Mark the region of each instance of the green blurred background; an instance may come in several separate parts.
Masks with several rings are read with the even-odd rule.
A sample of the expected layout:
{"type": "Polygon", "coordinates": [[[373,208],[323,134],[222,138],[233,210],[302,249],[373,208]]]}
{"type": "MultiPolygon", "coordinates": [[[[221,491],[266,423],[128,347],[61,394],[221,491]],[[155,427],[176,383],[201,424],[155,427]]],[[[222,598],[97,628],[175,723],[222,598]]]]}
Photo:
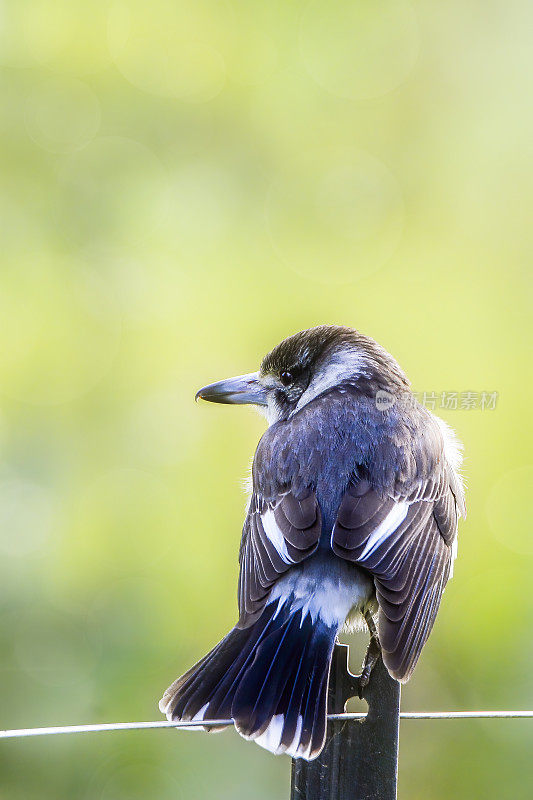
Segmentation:
{"type": "MultiPolygon", "coordinates": [[[[523,709],[531,706],[533,540],[528,527],[531,492],[530,380],[533,54],[531,44],[532,5],[525,0],[466,2],[341,1],[91,0],[6,0],[1,6],[0,365],[0,727],[159,719],[156,703],[164,687],[226,633],[236,615],[237,552],[245,502],[242,483],[265,422],[243,409],[193,404],[194,392],[206,382],[255,369],[264,353],[288,333],[319,323],[345,323],[374,336],[398,358],[418,391],[499,392],[496,409],[441,410],[465,443],[469,517],[461,526],[457,570],[414,678],[402,693],[404,709],[523,709]]],[[[289,760],[272,756],[229,732],[214,736],[166,730],[7,741],[0,748],[1,800],[160,800],[288,797],[289,760]]],[[[533,728],[529,721],[403,722],[399,798],[529,798],[533,728]]]]}

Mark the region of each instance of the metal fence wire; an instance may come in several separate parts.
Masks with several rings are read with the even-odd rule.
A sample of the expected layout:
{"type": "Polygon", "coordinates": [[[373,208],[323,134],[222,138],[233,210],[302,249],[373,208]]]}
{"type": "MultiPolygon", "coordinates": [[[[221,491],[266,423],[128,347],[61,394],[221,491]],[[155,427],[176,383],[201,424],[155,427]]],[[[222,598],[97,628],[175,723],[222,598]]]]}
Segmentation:
{"type": "MultiPolygon", "coordinates": [[[[125,722],[56,726],[15,729],[0,729],[0,738],[5,739],[33,737],[63,734],[92,733],[133,730],[160,729],[171,728],[189,730],[202,730],[195,722],[141,721],[139,722],[125,722]]],[[[400,712],[399,716],[400,720],[432,720],[455,719],[498,719],[533,718],[533,711],[505,711],[436,711],[400,712]]],[[[337,714],[328,714],[328,721],[345,721],[364,720],[367,716],[367,712],[344,712],[337,714]]],[[[203,720],[203,725],[210,727],[227,727],[233,725],[233,719],[203,720]]]]}
{"type": "MultiPolygon", "coordinates": [[[[508,719],[533,719],[533,710],[473,711],[422,711],[400,712],[400,684],[390,677],[380,659],[372,673],[371,680],[362,693],[368,705],[368,712],[344,712],[346,701],[357,693],[357,676],[352,675],[348,668],[348,645],[336,645],[330,676],[328,726],[326,744],[319,757],[310,763],[299,759],[292,760],[291,783],[291,800],[385,800],[396,800],[397,790],[399,720],[508,719]]],[[[22,729],[0,730],[0,740],[54,735],[171,728],[198,731],[203,729],[195,722],[147,721],[40,727],[22,729]]],[[[233,725],[232,719],[202,720],[202,725],[213,727],[225,727],[233,725]]]]}

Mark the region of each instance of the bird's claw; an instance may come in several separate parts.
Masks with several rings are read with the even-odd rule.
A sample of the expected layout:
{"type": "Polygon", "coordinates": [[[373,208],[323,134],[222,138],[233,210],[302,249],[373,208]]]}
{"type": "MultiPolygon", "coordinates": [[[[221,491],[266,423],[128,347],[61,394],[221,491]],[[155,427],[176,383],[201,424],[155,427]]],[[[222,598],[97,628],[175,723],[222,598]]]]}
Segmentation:
{"type": "Polygon", "coordinates": [[[363,699],[364,691],[368,684],[370,679],[371,669],[365,667],[361,673],[358,677],[357,682],[357,694],[359,699],[363,699]]]}
{"type": "Polygon", "coordinates": [[[372,670],[381,655],[381,649],[378,637],[374,634],[372,634],[362,667],[361,673],[358,678],[358,697],[363,700],[364,690],[369,683],[372,670]]]}

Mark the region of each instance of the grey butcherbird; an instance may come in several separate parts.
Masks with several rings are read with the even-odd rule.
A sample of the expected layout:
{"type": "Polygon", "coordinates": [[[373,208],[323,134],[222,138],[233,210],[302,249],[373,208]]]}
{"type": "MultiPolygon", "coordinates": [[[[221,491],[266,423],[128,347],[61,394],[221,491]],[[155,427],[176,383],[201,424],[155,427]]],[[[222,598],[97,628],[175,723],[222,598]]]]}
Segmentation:
{"type": "Polygon", "coordinates": [[[245,520],[240,550],[239,620],[229,634],[207,655],[167,689],[159,705],[169,720],[233,719],[238,732],[272,751],[310,760],[319,754],[325,741],[327,689],[332,652],[338,632],[345,627],[368,625],[372,637],[361,679],[366,682],[379,651],[390,674],[402,682],[410,677],[433,625],[455,554],[458,517],[465,514],[458,443],[450,429],[411,396],[408,380],[394,359],[372,339],[346,327],[322,326],[291,335],[265,357],[258,372],[215,383],[200,390],[196,396],[213,402],[255,404],[265,412],[269,425],[256,450],[252,471],[253,491],[245,520]]]}

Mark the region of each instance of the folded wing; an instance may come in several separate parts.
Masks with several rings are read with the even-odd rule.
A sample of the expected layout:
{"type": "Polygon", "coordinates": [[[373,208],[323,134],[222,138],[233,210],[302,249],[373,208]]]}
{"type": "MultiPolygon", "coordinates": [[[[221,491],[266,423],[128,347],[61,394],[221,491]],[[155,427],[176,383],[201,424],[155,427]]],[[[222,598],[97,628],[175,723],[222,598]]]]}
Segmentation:
{"type": "Polygon", "coordinates": [[[292,566],[301,562],[316,550],[321,532],[321,512],[314,493],[310,492],[301,498],[288,489],[279,494],[273,501],[267,502],[257,493],[253,493],[244,526],[240,552],[239,603],[240,616],[239,625],[244,626],[254,621],[262,612],[270,590],[275,581],[292,566]]]}
{"type": "Polygon", "coordinates": [[[360,480],[349,487],[341,503],[331,539],[332,550],[339,556],[364,568],[373,576],[379,608],[378,626],[384,661],[391,674],[399,680],[406,681],[410,676],[432,628],[444,588],[449,577],[454,555],[454,543],[457,531],[458,511],[457,502],[444,473],[442,479],[433,481],[414,495],[404,499],[383,496],[371,487],[368,481],[360,480]]]}

